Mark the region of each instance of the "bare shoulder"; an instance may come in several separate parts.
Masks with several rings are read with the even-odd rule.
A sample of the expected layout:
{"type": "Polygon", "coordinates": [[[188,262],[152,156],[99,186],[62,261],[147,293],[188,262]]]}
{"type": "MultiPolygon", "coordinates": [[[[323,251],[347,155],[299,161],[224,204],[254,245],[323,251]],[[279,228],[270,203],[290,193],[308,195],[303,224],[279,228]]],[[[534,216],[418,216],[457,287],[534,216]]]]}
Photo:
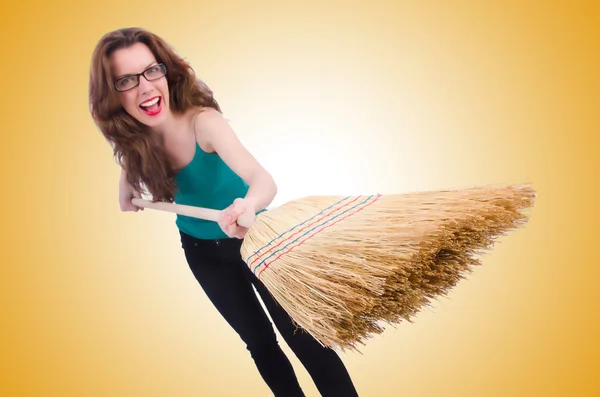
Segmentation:
{"type": "Polygon", "coordinates": [[[193,125],[196,138],[202,149],[208,152],[215,152],[214,142],[223,132],[227,133],[231,133],[232,131],[228,121],[221,112],[213,108],[206,107],[200,109],[194,119],[193,125]]]}

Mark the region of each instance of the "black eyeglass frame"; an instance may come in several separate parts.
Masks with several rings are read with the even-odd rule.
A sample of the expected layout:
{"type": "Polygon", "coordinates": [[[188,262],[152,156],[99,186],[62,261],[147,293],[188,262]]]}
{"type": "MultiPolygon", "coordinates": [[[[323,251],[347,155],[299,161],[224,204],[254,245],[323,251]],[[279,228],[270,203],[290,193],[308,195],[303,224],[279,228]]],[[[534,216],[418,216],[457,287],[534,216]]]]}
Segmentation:
{"type": "Polygon", "coordinates": [[[114,84],[114,88],[119,92],[125,92],[135,88],[139,85],[140,81],[140,76],[144,76],[147,81],[152,81],[157,80],[167,75],[167,67],[162,63],[158,63],[160,64],[153,65],[149,67],[141,73],[125,75],[116,80],[114,84]],[[123,90],[119,89],[118,86],[119,81],[128,78],[132,78],[132,77],[136,79],[136,84],[130,88],[123,90]],[[164,74],[156,78],[150,79],[145,74],[151,69],[158,66],[164,74]]]}

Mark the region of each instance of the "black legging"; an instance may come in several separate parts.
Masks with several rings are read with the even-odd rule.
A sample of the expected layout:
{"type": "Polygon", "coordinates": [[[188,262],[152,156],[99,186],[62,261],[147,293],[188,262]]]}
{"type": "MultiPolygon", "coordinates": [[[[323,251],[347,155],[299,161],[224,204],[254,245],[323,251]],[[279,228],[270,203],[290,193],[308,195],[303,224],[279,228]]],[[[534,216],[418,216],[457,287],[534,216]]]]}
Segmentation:
{"type": "Polygon", "coordinates": [[[182,246],[191,270],[208,297],[220,313],[239,335],[246,345],[262,377],[276,397],[289,397],[304,396],[290,362],[281,349],[271,324],[252,288],[253,283],[281,335],[309,373],[321,395],[325,397],[353,397],[358,395],[343,363],[335,351],[322,347],[312,336],[293,325],[289,316],[274,300],[263,284],[256,278],[242,259],[240,254],[241,240],[235,238],[218,240],[199,240],[180,231],[182,246]]]}

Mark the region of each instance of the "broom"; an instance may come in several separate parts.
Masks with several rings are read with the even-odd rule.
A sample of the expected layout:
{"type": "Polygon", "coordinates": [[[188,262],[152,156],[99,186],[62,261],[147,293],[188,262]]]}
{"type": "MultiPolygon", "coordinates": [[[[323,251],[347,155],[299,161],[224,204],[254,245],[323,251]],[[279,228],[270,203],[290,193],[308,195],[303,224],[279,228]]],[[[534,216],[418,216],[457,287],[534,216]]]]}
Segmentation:
{"type": "MultiPolygon", "coordinates": [[[[241,247],[241,254],[244,261],[296,323],[318,340],[323,346],[354,350],[373,335],[384,331],[383,323],[394,324],[404,320],[409,320],[433,299],[446,294],[469,272],[482,263],[475,256],[490,248],[496,238],[524,224],[529,218],[521,211],[533,205],[536,194],[532,186],[525,185],[487,186],[399,194],[358,196],[312,196],[290,201],[278,207],[258,214],[245,214],[237,220],[241,226],[250,227],[241,247]]],[[[221,211],[133,198],[132,203],[140,207],[162,210],[213,221],[217,220],[221,211]]]]}

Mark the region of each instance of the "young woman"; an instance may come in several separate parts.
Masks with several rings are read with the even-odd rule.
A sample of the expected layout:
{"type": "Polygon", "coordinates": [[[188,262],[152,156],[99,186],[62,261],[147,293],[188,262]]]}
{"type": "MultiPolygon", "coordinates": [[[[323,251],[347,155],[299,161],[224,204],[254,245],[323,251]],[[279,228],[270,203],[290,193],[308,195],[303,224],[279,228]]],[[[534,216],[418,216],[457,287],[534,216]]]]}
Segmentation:
{"type": "Polygon", "coordinates": [[[236,223],[237,217],[246,211],[260,212],[271,203],[277,191],[273,178],[242,145],[224,117],[209,88],[196,78],[193,70],[163,39],[144,29],[128,28],[111,32],[102,37],[94,51],[91,65],[89,95],[91,114],[97,126],[112,146],[122,170],[119,186],[119,202],[122,211],[139,211],[131,202],[145,188],[156,200],[225,210],[218,223],[177,215],[176,223],[189,267],[210,300],[247,346],[260,374],[276,397],[304,396],[291,365],[278,344],[272,325],[251,288],[255,286],[280,333],[310,374],[322,396],[337,396],[350,397],[358,395],[343,363],[334,351],[323,347],[306,332],[297,331],[289,316],[273,299],[264,286],[251,272],[241,258],[240,247],[247,230],[236,223]]]}

